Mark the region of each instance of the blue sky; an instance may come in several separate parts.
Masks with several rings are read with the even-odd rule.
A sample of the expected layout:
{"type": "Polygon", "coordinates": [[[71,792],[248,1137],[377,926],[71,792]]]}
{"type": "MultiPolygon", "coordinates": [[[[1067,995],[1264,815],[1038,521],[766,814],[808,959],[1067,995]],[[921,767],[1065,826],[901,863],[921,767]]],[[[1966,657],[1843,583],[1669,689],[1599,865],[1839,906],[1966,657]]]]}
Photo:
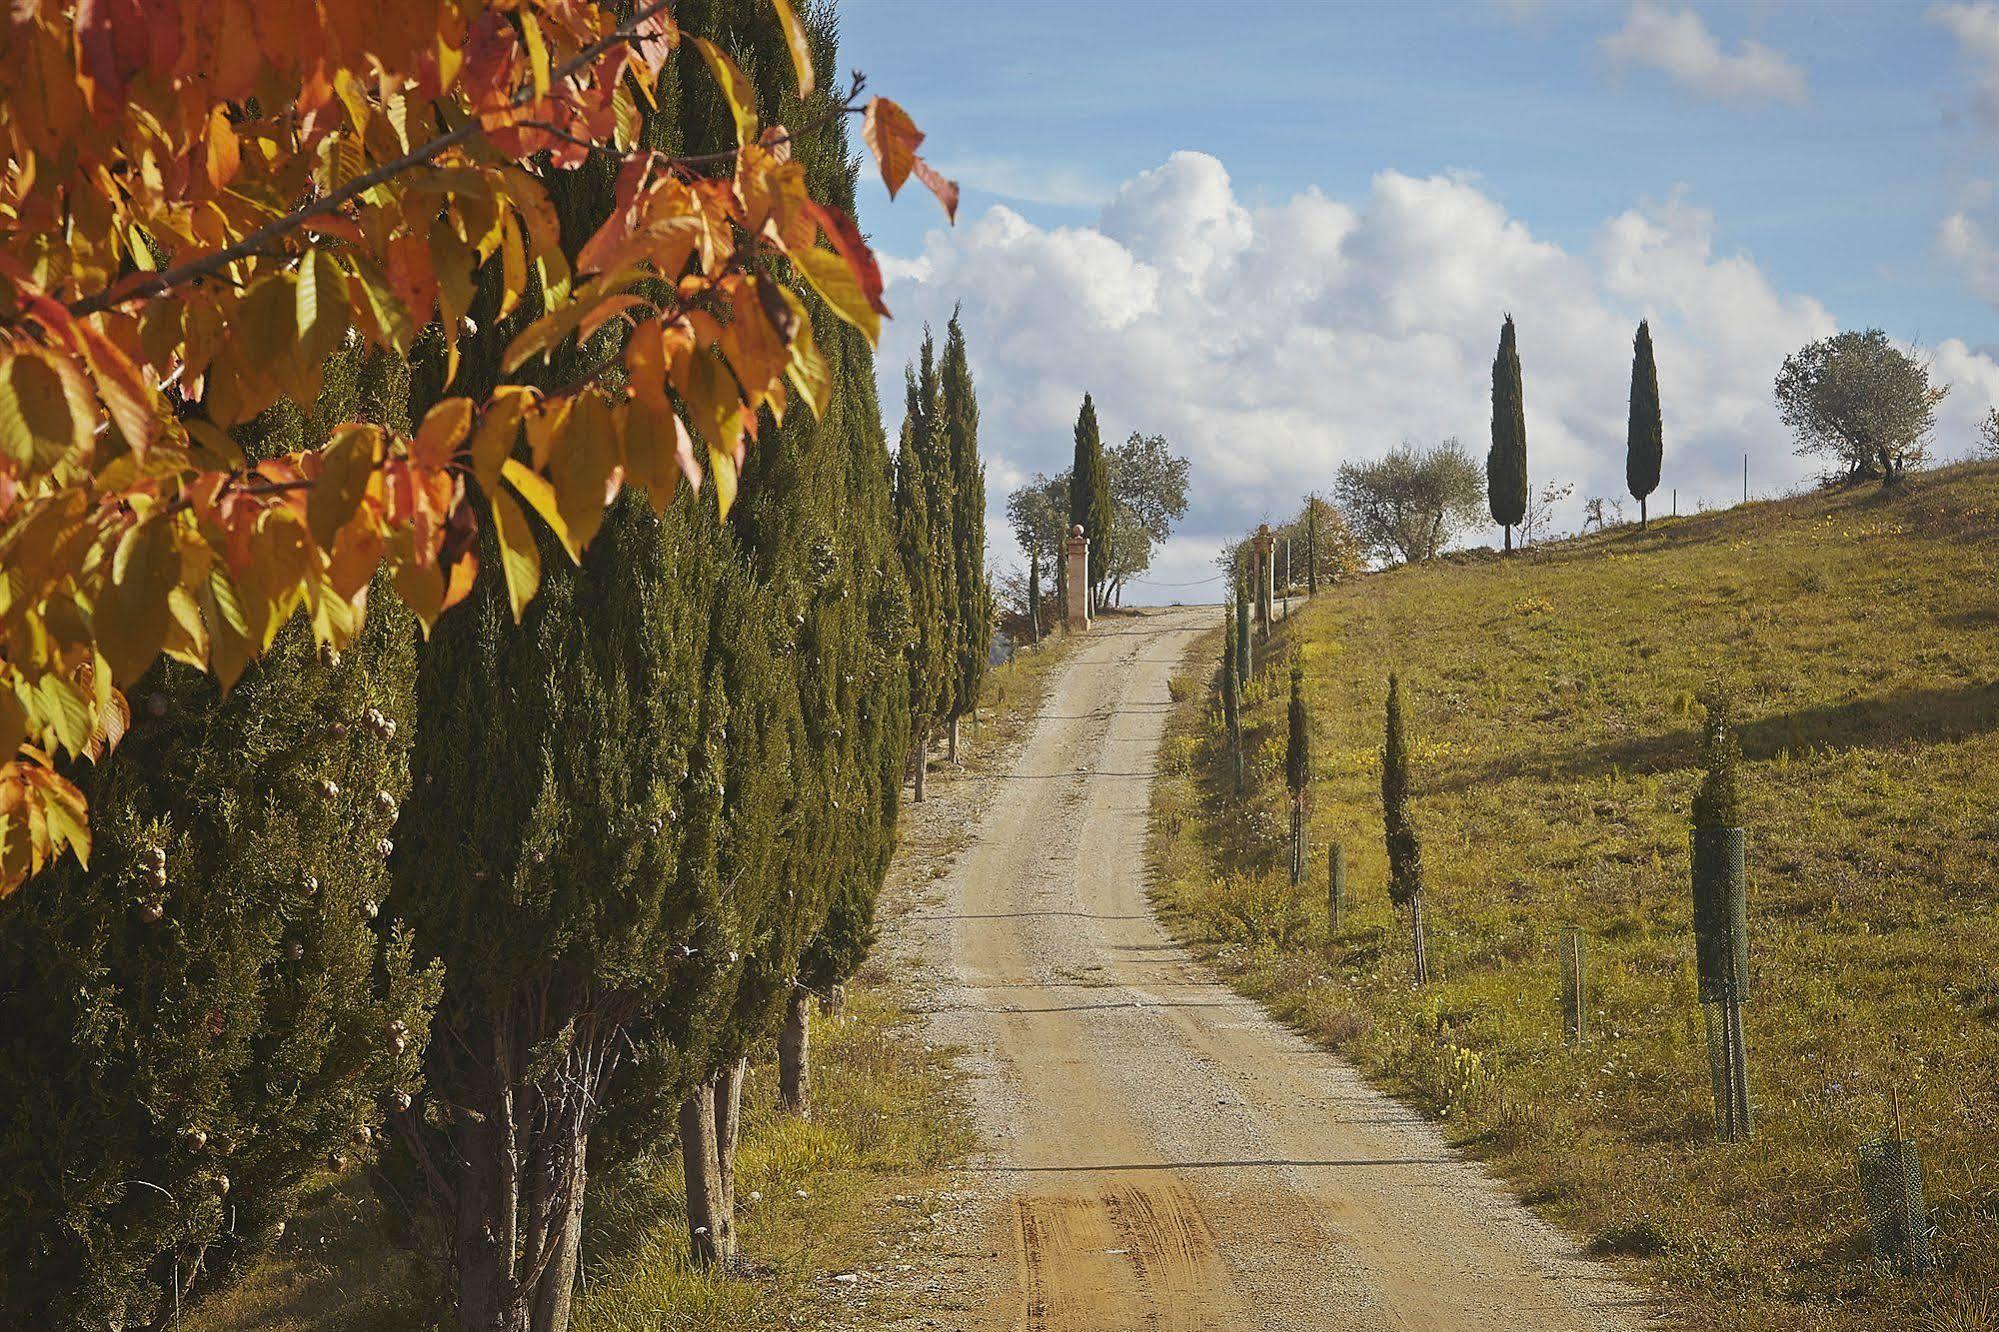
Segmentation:
{"type": "MultiPolygon", "coordinates": [[[[1689,492],[1711,490],[1750,451],[1753,476],[1776,489],[1809,473],[1755,397],[1795,341],[1838,327],[1875,325],[1931,348],[1956,387],[1938,452],[1963,453],[1965,424],[1999,394],[1999,244],[1999,4],[1308,4],[944,3],[844,0],[842,60],[908,107],[928,134],[927,154],[966,187],[958,228],[948,236],[927,196],[863,197],[862,221],[888,256],[897,326],[885,345],[884,381],[894,386],[919,324],[962,300],[987,413],[995,511],[1019,473],[1064,465],[1059,402],[1096,390],[1110,430],[1162,430],[1194,456],[1198,497],[1187,535],[1163,563],[1186,575],[1221,536],[1329,482],[1335,464],[1413,436],[1455,433],[1482,454],[1481,377],[1503,301],[1521,318],[1533,455],[1537,372],[1548,380],[1546,472],[1588,494],[1615,491],[1606,424],[1622,397],[1590,389],[1621,358],[1592,352],[1622,320],[1663,319],[1662,376],[1678,356],[1685,402],[1667,401],[1669,448],[1683,446],[1689,492]],[[1135,349],[1171,331],[1208,347],[1150,377],[1135,349]],[[1127,287],[1109,291],[1101,274],[1129,268],[1127,287]],[[1225,324],[1266,322],[1266,342],[1225,324]],[[1101,337],[1073,337],[1076,309],[1101,337]],[[1032,349],[1052,340],[1066,347],[1054,361],[1032,349]],[[1304,377],[1266,372],[1291,357],[1304,377]],[[1431,388],[1449,407],[1417,406],[1431,388]],[[1435,219],[1444,234],[1412,242],[1435,219]]],[[[991,553],[1005,563],[1012,545],[996,530],[991,553]]]]}

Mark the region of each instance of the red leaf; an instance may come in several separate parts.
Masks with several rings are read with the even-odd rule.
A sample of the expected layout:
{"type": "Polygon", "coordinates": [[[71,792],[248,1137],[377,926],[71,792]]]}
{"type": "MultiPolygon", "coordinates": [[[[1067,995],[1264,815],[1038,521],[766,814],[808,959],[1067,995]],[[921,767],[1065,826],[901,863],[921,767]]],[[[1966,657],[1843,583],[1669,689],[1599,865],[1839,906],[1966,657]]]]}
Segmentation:
{"type": "Polygon", "coordinates": [[[871,309],[883,317],[889,317],[889,312],[882,298],[883,282],[875,257],[852,219],[836,207],[808,200],[807,210],[818,222],[836,251],[852,271],[871,309]]]}
{"type": "Polygon", "coordinates": [[[956,183],[945,178],[921,158],[917,157],[913,160],[912,170],[917,177],[938,199],[944,208],[950,221],[955,223],[955,213],[959,202],[960,190],[956,183]]]}

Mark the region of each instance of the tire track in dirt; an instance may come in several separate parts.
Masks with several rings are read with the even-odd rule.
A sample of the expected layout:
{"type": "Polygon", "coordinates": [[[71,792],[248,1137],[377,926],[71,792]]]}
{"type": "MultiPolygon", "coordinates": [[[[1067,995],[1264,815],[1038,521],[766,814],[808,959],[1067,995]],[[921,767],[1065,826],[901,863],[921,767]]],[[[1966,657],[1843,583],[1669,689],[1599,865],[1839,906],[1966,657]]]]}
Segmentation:
{"type": "Polygon", "coordinates": [[[979,1228],[988,1242],[964,1253],[964,1297],[910,1325],[978,1332],[1193,1332],[1211,1329],[1407,1329],[1411,1332],[1621,1332],[1639,1325],[1647,1302],[1527,1212],[1484,1173],[1449,1150],[1432,1127],[1219,983],[1175,944],[1149,911],[1143,856],[1152,772],[1170,708],[1167,683],[1215,612],[1193,608],[1102,620],[1059,668],[1039,715],[1008,771],[994,775],[968,842],[929,908],[907,926],[940,980],[932,1033],[964,1049],[984,1151],[967,1173],[992,1185],[979,1228]]]}

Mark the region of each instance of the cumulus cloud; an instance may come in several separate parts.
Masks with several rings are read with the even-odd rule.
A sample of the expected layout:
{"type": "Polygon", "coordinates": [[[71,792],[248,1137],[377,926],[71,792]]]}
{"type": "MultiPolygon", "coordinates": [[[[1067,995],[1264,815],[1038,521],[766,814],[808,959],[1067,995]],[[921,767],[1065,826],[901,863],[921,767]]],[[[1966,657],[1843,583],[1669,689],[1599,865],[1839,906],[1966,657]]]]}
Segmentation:
{"type": "Polygon", "coordinates": [[[1977,69],[1979,77],[1974,106],[1986,126],[1999,128],[1999,4],[1991,0],[1977,0],[1972,3],[1946,3],[1934,5],[1929,12],[1931,19],[1953,35],[1961,52],[1977,69]]]}
{"type": "Polygon", "coordinates": [[[1965,212],[1957,212],[1946,217],[1939,229],[1939,245],[1945,255],[1959,266],[1972,290],[1985,299],[1999,306],[1999,245],[1992,240],[1978,221],[1965,212]]]}
{"type": "MultiPolygon", "coordinates": [[[[1569,527],[1587,496],[1621,496],[1631,336],[1640,317],[1652,320],[1665,416],[1666,462],[1659,504],[1678,486],[1683,511],[1736,494],[1745,452],[1759,493],[1798,483],[1815,469],[1794,455],[1771,401],[1771,384],[1783,356],[1838,326],[1820,301],[1778,289],[1750,258],[1719,246],[1713,215],[1678,196],[1608,218],[1589,245],[1573,252],[1536,235],[1478,183],[1462,176],[1380,172],[1361,196],[1346,201],[1312,190],[1262,204],[1242,201],[1216,158],[1186,151],[1124,185],[1093,226],[1041,227],[1000,206],[885,265],[894,320],[880,359],[886,402],[900,410],[900,375],[926,320],[939,327],[960,304],[981,399],[981,437],[989,468],[991,556],[1004,563],[1018,558],[1003,518],[1005,493],[1018,477],[1066,468],[1082,392],[1094,393],[1107,440],[1138,430],[1165,434],[1193,463],[1193,508],[1152,575],[1161,584],[1204,577],[1218,542],[1294,510],[1308,491],[1328,492],[1340,462],[1377,455],[1402,439],[1458,436],[1481,458],[1488,442],[1490,365],[1503,312],[1516,315],[1524,365],[1531,479],[1576,483],[1569,527]]],[[[1936,350],[1939,373],[1999,392],[1999,365],[1986,353],[1952,342],[1936,350]]],[[[1203,589],[1150,589],[1145,599],[1201,596],[1203,589]]]]}
{"type": "Polygon", "coordinates": [[[1726,51],[1693,9],[1674,9],[1646,0],[1639,0],[1629,9],[1623,29],[1602,39],[1602,50],[1617,63],[1660,70],[1679,86],[1708,97],[1726,100],[1769,100],[1801,102],[1806,98],[1805,74],[1780,53],[1750,39],[1739,42],[1733,54],[1726,51]]]}

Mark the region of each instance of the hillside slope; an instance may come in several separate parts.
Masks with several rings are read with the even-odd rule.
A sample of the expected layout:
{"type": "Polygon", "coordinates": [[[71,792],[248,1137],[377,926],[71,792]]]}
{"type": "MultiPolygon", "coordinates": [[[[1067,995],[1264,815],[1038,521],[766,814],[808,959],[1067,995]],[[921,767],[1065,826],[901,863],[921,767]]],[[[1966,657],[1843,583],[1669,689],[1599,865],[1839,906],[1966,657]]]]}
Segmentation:
{"type": "Polygon", "coordinates": [[[1667,1290],[1683,1327],[1814,1329],[1999,1327],[1999,657],[1999,466],[1965,465],[1917,477],[1903,494],[1821,494],[1578,538],[1504,560],[1480,556],[1366,577],[1323,594],[1283,624],[1249,692],[1251,795],[1232,798],[1210,676],[1186,680],[1153,811],[1159,901],[1244,989],[1448,1121],[1540,1208],[1667,1290]],[[1715,1144],[1706,1042],[1693,981],[1686,819],[1700,687],[1715,679],[1736,687],[1742,713],[1754,995],[1745,1018],[1759,1133],[1748,1145],[1715,1144]],[[1923,1280],[1892,1276],[1870,1258],[1854,1151],[1889,1123],[1891,1087],[1923,1156],[1943,1273],[1923,1280]],[[1407,927],[1386,899],[1377,770],[1386,677],[1400,671],[1414,739],[1415,820],[1424,842],[1432,986],[1413,990],[1407,927]],[[1304,661],[1315,758],[1307,887],[1294,898],[1284,875],[1283,662],[1304,661]],[[1565,1046],[1558,998],[1557,933],[1566,924],[1589,931],[1589,1042],[1565,1046]],[[1338,935],[1325,930],[1328,843],[1346,846],[1349,908],[1338,935]]]}

